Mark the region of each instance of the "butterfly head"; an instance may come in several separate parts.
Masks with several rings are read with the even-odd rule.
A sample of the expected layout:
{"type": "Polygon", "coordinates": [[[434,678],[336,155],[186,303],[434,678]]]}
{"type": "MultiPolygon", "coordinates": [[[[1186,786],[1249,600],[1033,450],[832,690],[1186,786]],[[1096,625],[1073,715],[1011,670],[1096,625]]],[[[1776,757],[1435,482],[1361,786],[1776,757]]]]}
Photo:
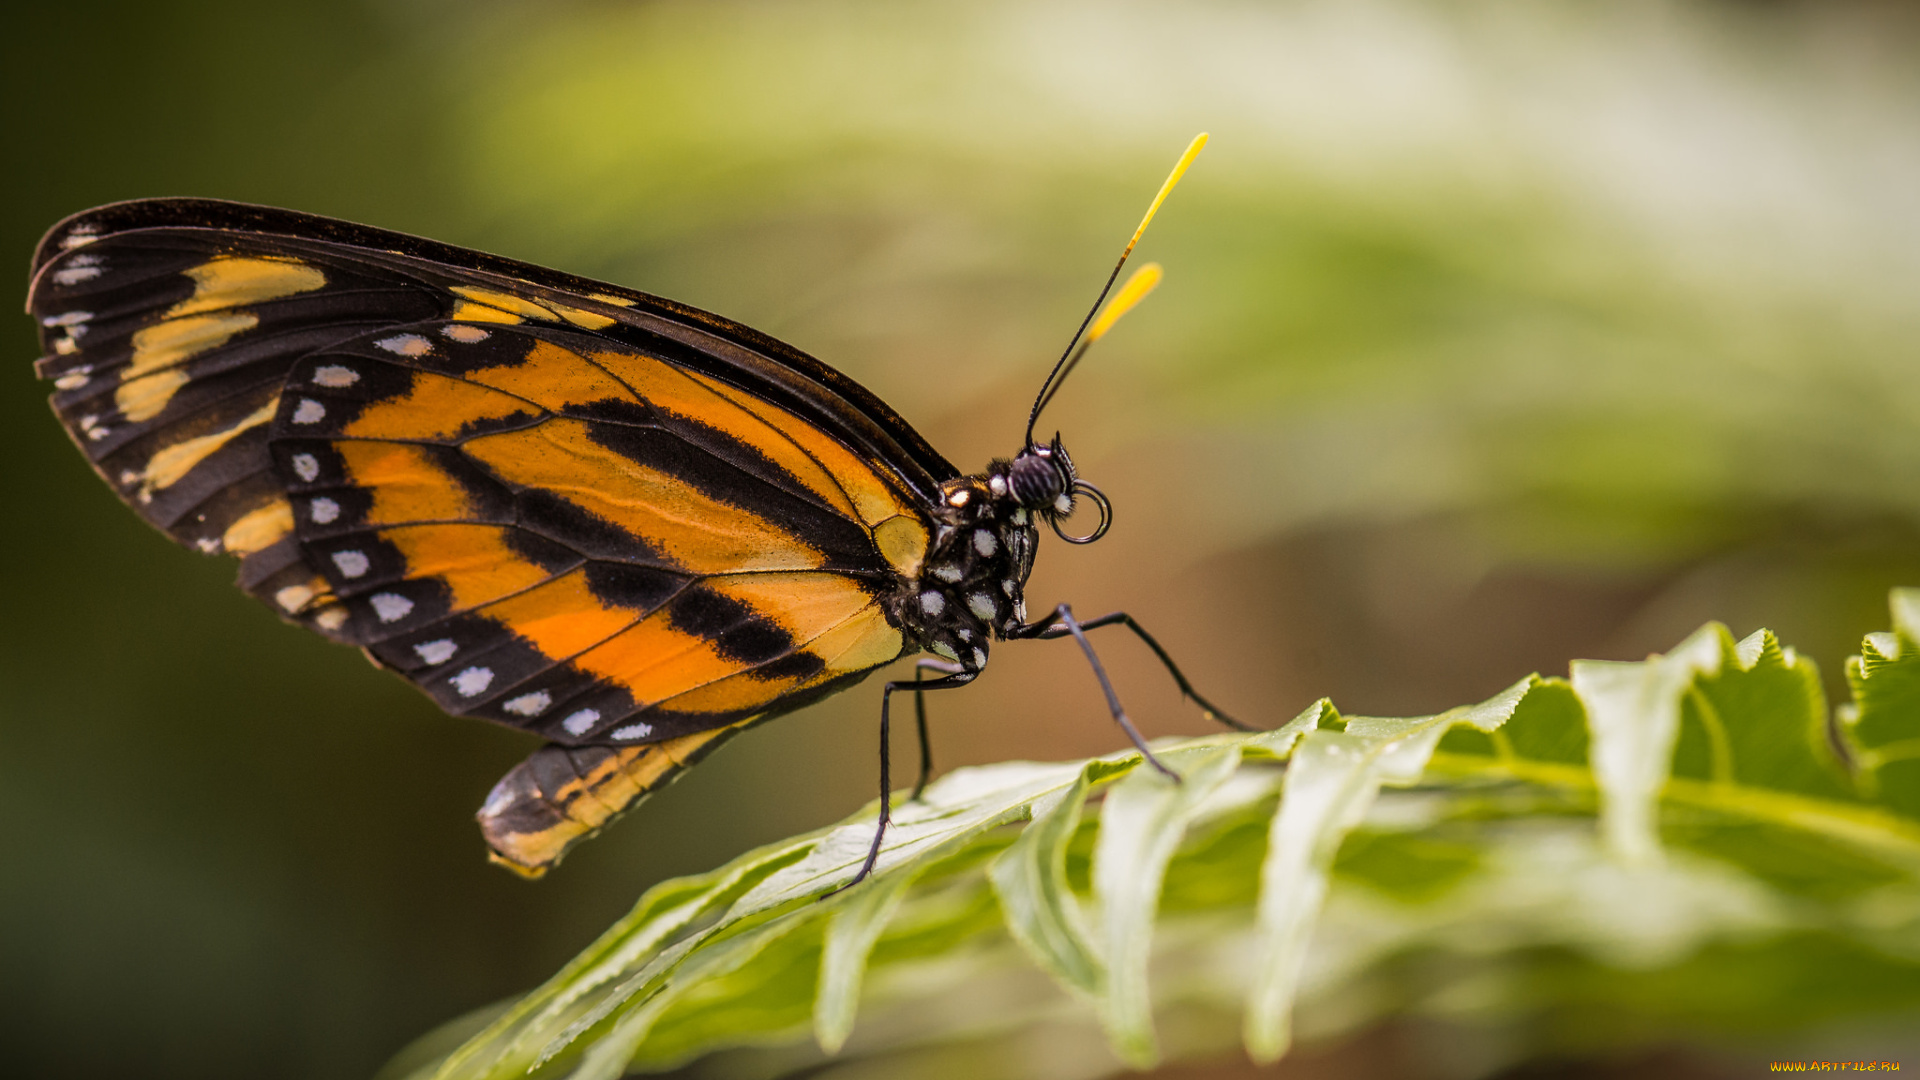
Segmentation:
{"type": "Polygon", "coordinates": [[[1006,474],[1007,494],[1018,507],[1045,520],[1061,538],[1073,543],[1089,543],[1104,535],[1111,523],[1111,504],[1099,490],[1079,477],[1057,433],[1049,445],[1030,444],[1009,463],[1006,474]],[[1078,536],[1066,532],[1059,523],[1076,511],[1079,498],[1083,495],[1095,503],[1101,514],[1100,522],[1091,533],[1078,536]]]}

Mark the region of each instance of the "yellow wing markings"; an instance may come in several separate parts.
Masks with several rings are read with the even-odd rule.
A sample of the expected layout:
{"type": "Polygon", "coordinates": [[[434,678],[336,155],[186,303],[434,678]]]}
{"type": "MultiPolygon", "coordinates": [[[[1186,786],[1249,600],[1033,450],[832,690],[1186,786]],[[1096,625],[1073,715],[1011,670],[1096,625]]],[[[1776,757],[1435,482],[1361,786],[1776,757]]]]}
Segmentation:
{"type": "Polygon", "coordinates": [[[184,271],[195,284],[190,296],[169,308],[156,323],[132,334],[132,354],[115,389],[115,405],[127,419],[141,423],[162,413],[178,391],[190,381],[190,375],[178,369],[185,361],[226,344],[235,336],[259,325],[256,314],[232,309],[323,288],[327,280],[323,272],[298,260],[280,258],[221,256],[184,271]]]}
{"type": "Polygon", "coordinates": [[[904,577],[911,580],[918,578],[930,540],[929,532],[917,517],[902,515],[887,519],[872,528],[875,544],[887,562],[904,577]]]}
{"type": "Polygon", "coordinates": [[[138,483],[139,487],[136,497],[143,502],[150,501],[154,492],[170,487],[184,477],[207,458],[248,430],[270,423],[277,411],[280,397],[276,394],[254,411],[228,427],[208,434],[183,439],[154,452],[141,472],[121,477],[124,484],[138,483]]]}
{"type": "MultiPolygon", "coordinates": [[[[462,299],[450,316],[457,321],[515,323],[530,319],[551,322],[567,322],[589,330],[599,330],[614,325],[615,319],[549,300],[536,301],[500,291],[470,286],[453,286],[448,290],[462,299]]],[[[615,302],[596,294],[589,298],[604,302],[615,302]]]]}
{"type": "Polygon", "coordinates": [[[534,427],[472,438],[463,450],[511,484],[551,492],[598,518],[626,531],[681,567],[700,575],[746,570],[805,570],[823,566],[825,555],[799,537],[754,513],[704,494],[678,476],[634,461],[594,441],[587,422],[555,417],[534,427]]]}
{"type": "Polygon", "coordinates": [[[148,421],[162,412],[175,394],[191,380],[188,373],[178,368],[184,361],[225,344],[234,336],[258,325],[258,317],[244,311],[170,318],[136,332],[131,339],[133,353],[114,392],[115,404],[124,417],[136,422],[148,421]]]}
{"type": "Polygon", "coordinates": [[[326,285],[325,273],[297,259],[278,257],[221,256],[184,272],[195,284],[193,295],[169,309],[168,318],[249,305],[320,289],[326,285]]]}
{"type": "Polygon", "coordinates": [[[523,322],[522,317],[494,307],[478,303],[463,301],[452,310],[450,317],[456,321],[515,324],[523,322]]]}
{"type": "Polygon", "coordinates": [[[293,531],[294,523],[291,507],[286,498],[277,498],[240,516],[227,527],[222,536],[222,545],[226,551],[236,555],[247,555],[265,549],[293,531]]]}

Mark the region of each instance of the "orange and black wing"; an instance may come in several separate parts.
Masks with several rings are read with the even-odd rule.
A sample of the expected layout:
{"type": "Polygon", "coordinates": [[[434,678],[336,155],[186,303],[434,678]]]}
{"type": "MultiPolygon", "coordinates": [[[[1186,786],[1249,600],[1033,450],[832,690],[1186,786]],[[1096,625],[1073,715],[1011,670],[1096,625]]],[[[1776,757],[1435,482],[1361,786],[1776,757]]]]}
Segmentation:
{"type": "Polygon", "coordinates": [[[504,779],[482,815],[491,843],[509,862],[534,871],[730,732],[826,694],[903,652],[884,600],[915,576],[930,535],[925,507],[955,471],[882,403],[824,365],[742,326],[656,298],[422,240],[282,211],[202,201],[162,200],[102,207],[57,226],[38,252],[29,307],[42,326],[56,411],[96,468],[139,513],[184,544],[241,557],[241,585],[289,617],[368,653],[419,685],[447,710],[535,731],[555,743],[504,779]]]}

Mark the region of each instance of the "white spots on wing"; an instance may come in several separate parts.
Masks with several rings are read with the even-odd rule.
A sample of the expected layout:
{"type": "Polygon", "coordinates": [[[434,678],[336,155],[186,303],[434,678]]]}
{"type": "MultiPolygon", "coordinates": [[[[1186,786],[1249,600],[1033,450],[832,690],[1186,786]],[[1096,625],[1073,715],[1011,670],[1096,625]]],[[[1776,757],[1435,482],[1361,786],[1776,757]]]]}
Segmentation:
{"type": "Polygon", "coordinates": [[[94,317],[94,312],[77,310],[58,315],[41,317],[41,325],[45,327],[66,327],[77,335],[84,332],[83,326],[94,317]]]}
{"type": "Polygon", "coordinates": [[[490,335],[488,331],[476,326],[461,324],[453,324],[443,328],[441,332],[443,336],[453,341],[465,344],[473,344],[487,339],[490,335]]]}
{"type": "Polygon", "coordinates": [[[959,661],[959,656],[952,646],[944,642],[936,641],[929,646],[930,650],[938,655],[950,660],[959,661]]]}
{"type": "Polygon", "coordinates": [[[645,723],[636,723],[615,729],[611,734],[613,738],[621,740],[632,740],[647,737],[652,731],[652,725],[645,723]]]}
{"type": "Polygon", "coordinates": [[[955,629],[956,637],[963,642],[968,642],[972,640],[972,633],[968,628],[961,627],[955,629]]]}
{"type": "Polygon", "coordinates": [[[986,660],[986,654],[980,647],[974,647],[971,654],[972,666],[976,669],[984,667],[986,660]]]}
{"type": "Polygon", "coordinates": [[[58,390],[70,390],[77,389],[85,385],[90,381],[91,365],[79,365],[55,380],[54,385],[58,390]]]}
{"type": "Polygon", "coordinates": [[[299,453],[292,456],[291,465],[295,473],[302,482],[311,483],[318,477],[320,471],[318,462],[315,456],[309,453],[299,453]]]}
{"type": "Polygon", "coordinates": [[[1007,482],[1003,476],[996,474],[989,478],[989,486],[994,496],[1003,496],[1007,494],[1008,488],[1007,482]]]}
{"type": "Polygon", "coordinates": [[[304,585],[291,585],[278,590],[274,595],[275,602],[284,610],[290,612],[297,611],[310,601],[315,594],[313,589],[304,585]]]}
{"type": "Polygon", "coordinates": [[[195,545],[203,554],[216,554],[221,550],[222,540],[218,537],[204,537],[195,541],[195,545]]]}
{"type": "Polygon", "coordinates": [[[551,706],[552,698],[549,692],[542,690],[518,696],[504,703],[502,707],[506,712],[525,717],[536,716],[551,706]]]}
{"type": "Polygon", "coordinates": [[[334,552],[330,559],[346,578],[357,578],[365,575],[370,567],[370,561],[364,553],[358,550],[344,550],[334,552]]]}
{"type": "Polygon", "coordinates": [[[495,674],[490,668],[476,666],[467,668],[457,674],[451,679],[451,683],[457,692],[463,697],[471,698],[485,691],[492,683],[495,674]]]}
{"type": "Polygon", "coordinates": [[[78,423],[81,429],[90,441],[98,441],[105,438],[111,433],[111,429],[100,425],[100,417],[96,414],[89,414],[81,417],[78,423]]]}
{"type": "Polygon", "coordinates": [[[386,623],[396,622],[404,618],[413,610],[414,604],[412,600],[399,594],[385,592],[372,595],[369,601],[381,622],[386,623]]]}
{"type": "Polygon", "coordinates": [[[1070,493],[1063,493],[1054,500],[1053,507],[1058,513],[1065,514],[1070,514],[1073,508],[1073,499],[1070,493]]]}
{"type": "Polygon", "coordinates": [[[343,365],[324,365],[313,370],[311,380],[314,384],[331,388],[342,388],[350,386],[358,381],[360,377],[357,372],[343,365]]]}
{"type": "Polygon", "coordinates": [[[438,665],[452,658],[458,651],[458,645],[450,639],[445,638],[417,644],[413,648],[415,653],[424,662],[431,665],[438,665]]]}
{"type": "Polygon", "coordinates": [[[948,501],[951,506],[958,507],[963,507],[967,505],[970,500],[971,494],[969,490],[963,488],[955,491],[948,497],[948,501]]]}
{"type": "Polygon", "coordinates": [[[74,335],[59,338],[54,341],[54,348],[56,355],[70,355],[78,351],[79,345],[74,335]]]}
{"type": "Polygon", "coordinates": [[[929,616],[937,617],[944,611],[946,604],[945,598],[937,591],[929,590],[922,593],[919,599],[923,611],[929,616]]]}
{"type": "Polygon", "coordinates": [[[583,708],[569,715],[562,721],[562,728],[568,733],[577,737],[585,734],[600,721],[601,715],[597,710],[590,708],[583,708]]]}
{"type": "Polygon", "coordinates": [[[318,524],[330,524],[338,518],[340,511],[339,505],[333,498],[319,497],[309,501],[309,512],[311,520],[318,524]]]}
{"type": "Polygon", "coordinates": [[[51,276],[55,283],[62,286],[73,286],[97,278],[103,273],[103,269],[96,265],[70,265],[54,272],[51,276]]]}
{"type": "Polygon", "coordinates": [[[1019,583],[1012,579],[1005,579],[1002,583],[1002,589],[1005,594],[1010,597],[1015,596],[1019,588],[1019,583]]]}
{"type": "Polygon", "coordinates": [[[988,593],[981,592],[970,594],[967,599],[968,608],[977,617],[984,620],[992,619],[996,613],[996,606],[992,597],[988,593]]]}
{"type": "Polygon", "coordinates": [[[432,344],[428,339],[416,334],[400,334],[374,342],[376,346],[397,355],[408,357],[417,357],[431,352],[432,344]]]}
{"type": "Polygon", "coordinates": [[[1028,520],[1028,515],[1026,510],[1021,508],[1016,508],[1011,515],[1011,519],[1014,524],[1024,526],[1028,520]]]}
{"type": "Polygon", "coordinates": [[[98,238],[98,227],[93,225],[82,225],[75,228],[62,238],[60,246],[64,250],[71,250],[85,245],[92,242],[98,238]]]}
{"type": "Polygon", "coordinates": [[[323,630],[334,631],[344,625],[348,618],[349,612],[344,606],[336,604],[322,610],[313,617],[313,622],[323,630]]]}
{"type": "Polygon", "coordinates": [[[983,529],[975,531],[972,537],[972,543],[975,550],[983,557],[991,557],[998,549],[998,544],[992,533],[983,529]]]}
{"type": "Polygon", "coordinates": [[[320,403],[312,399],[303,398],[297,406],[293,414],[292,421],[297,424],[308,425],[317,423],[325,418],[326,412],[325,407],[320,403]]]}
{"type": "Polygon", "coordinates": [[[963,571],[959,566],[951,564],[945,564],[933,568],[931,572],[937,579],[949,583],[957,583],[963,578],[963,571]]]}

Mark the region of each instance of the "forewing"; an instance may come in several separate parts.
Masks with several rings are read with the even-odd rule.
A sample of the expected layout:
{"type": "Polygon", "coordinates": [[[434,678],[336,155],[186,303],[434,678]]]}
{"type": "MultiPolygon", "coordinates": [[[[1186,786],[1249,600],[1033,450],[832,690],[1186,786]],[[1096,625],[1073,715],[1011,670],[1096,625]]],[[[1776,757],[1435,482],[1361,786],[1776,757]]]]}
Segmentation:
{"type": "Polygon", "coordinates": [[[198,200],[157,200],[103,207],[56,226],[37,253],[29,309],[40,323],[56,411],[94,467],[146,519],[196,549],[242,556],[241,585],[319,632],[358,645],[420,685],[450,711],[523,726],[566,744],[653,742],[786,710],[894,657],[903,646],[877,599],[916,570],[928,538],[923,504],[954,471],[881,402],[825,365],[744,327],[658,298],[416,238],[283,211],[198,200]]]}
{"type": "Polygon", "coordinates": [[[28,299],[48,354],[37,365],[40,376],[54,380],[53,409],[98,473],[143,517],[185,545],[243,556],[242,584],[283,569],[297,555],[282,541],[292,528],[287,503],[269,467],[265,441],[286,373],[297,358],[373,327],[434,316],[443,305],[430,289],[369,267],[322,263],[289,255],[274,245],[236,245],[224,234],[205,231],[168,231],[104,237],[73,245],[43,266],[28,299]]]}

